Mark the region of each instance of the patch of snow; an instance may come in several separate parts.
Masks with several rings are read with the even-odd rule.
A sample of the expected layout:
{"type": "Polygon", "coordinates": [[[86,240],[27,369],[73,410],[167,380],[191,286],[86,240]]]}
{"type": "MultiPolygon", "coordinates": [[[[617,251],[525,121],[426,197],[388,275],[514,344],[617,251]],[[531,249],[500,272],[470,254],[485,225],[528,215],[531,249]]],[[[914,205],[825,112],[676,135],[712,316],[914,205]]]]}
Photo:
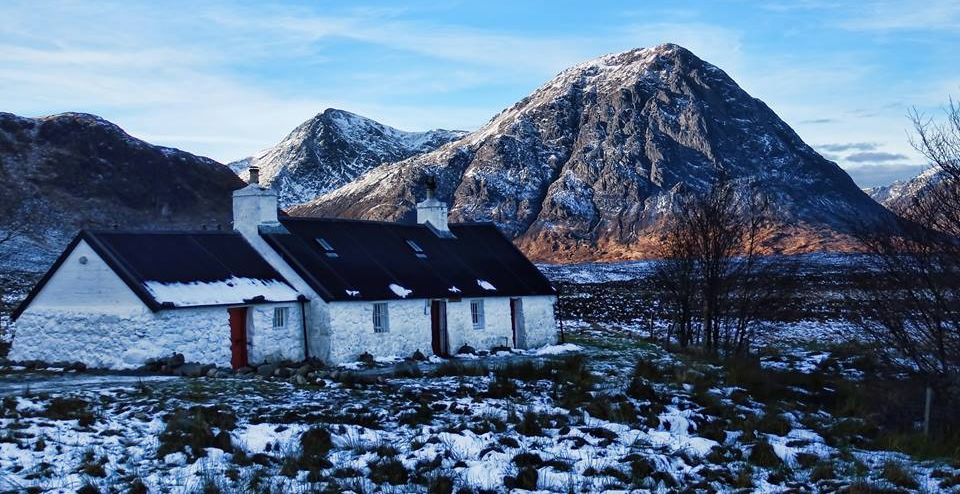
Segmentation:
{"type": "Polygon", "coordinates": [[[534,354],[539,356],[548,355],[557,355],[566,353],[583,351],[583,347],[570,343],[564,343],[566,344],[554,345],[550,345],[534,350],[534,354]]]}
{"type": "Polygon", "coordinates": [[[210,282],[166,283],[155,281],[145,281],[144,286],[159,303],[169,302],[178,307],[208,305],[218,305],[240,303],[262,296],[267,301],[292,301],[297,299],[298,293],[284,282],[276,280],[267,280],[248,278],[231,277],[225,280],[210,282]]]}
{"type": "Polygon", "coordinates": [[[461,291],[458,287],[454,286],[450,286],[452,287],[448,288],[448,291],[452,293],[461,293],[461,291]]]}
{"type": "Polygon", "coordinates": [[[388,287],[391,291],[401,298],[405,298],[411,294],[412,290],[407,289],[399,285],[391,283],[388,287]]]}
{"type": "Polygon", "coordinates": [[[495,291],[496,287],[487,281],[486,280],[478,279],[477,282],[478,286],[479,286],[485,290],[491,291],[495,291]]]}
{"type": "Polygon", "coordinates": [[[360,295],[360,292],[356,290],[345,290],[345,291],[348,296],[357,297],[360,295]]]}

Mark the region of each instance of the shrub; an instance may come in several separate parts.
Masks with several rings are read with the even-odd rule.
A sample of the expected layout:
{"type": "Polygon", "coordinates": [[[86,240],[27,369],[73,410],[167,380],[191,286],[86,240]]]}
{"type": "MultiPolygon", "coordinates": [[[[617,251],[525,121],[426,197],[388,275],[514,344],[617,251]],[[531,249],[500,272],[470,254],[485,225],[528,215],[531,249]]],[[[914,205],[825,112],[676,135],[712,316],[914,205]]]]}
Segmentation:
{"type": "Polygon", "coordinates": [[[540,418],[533,410],[527,410],[524,414],[521,420],[515,427],[517,432],[525,436],[543,436],[543,429],[540,423],[540,418]]]}
{"type": "Polygon", "coordinates": [[[77,489],[76,494],[101,494],[101,490],[97,486],[92,483],[88,481],[88,482],[84,483],[81,487],[77,489]]]}
{"type": "Polygon", "coordinates": [[[369,476],[370,480],[378,484],[388,483],[394,485],[402,485],[407,483],[409,476],[408,472],[401,462],[394,456],[389,458],[381,458],[377,461],[369,464],[370,472],[369,476]]]}
{"type": "Polygon", "coordinates": [[[135,477],[131,483],[128,492],[130,494],[148,494],[148,490],[142,479],[139,477],[135,477]]]}
{"type": "Polygon", "coordinates": [[[509,476],[505,477],[503,482],[505,487],[509,489],[537,490],[538,473],[537,469],[532,467],[525,467],[520,469],[515,477],[509,476]]]}
{"type": "Polygon", "coordinates": [[[501,399],[516,396],[517,394],[517,388],[512,379],[502,375],[498,374],[488,385],[487,391],[483,395],[490,398],[501,399]]]}
{"type": "Polygon", "coordinates": [[[326,456],[333,447],[331,435],[327,429],[323,428],[311,428],[300,435],[300,455],[299,464],[300,468],[310,471],[314,471],[331,466],[326,456]]]}
{"type": "Polygon", "coordinates": [[[166,426],[159,438],[158,458],[179,451],[185,452],[195,458],[205,455],[205,448],[215,447],[228,452],[232,451],[232,445],[228,431],[236,427],[236,418],[232,413],[217,406],[206,407],[194,406],[188,410],[178,409],[166,417],[166,426]],[[219,428],[219,434],[213,434],[213,428],[219,428]]]}
{"type": "Polygon", "coordinates": [[[749,457],[749,461],[755,465],[766,468],[773,468],[780,467],[783,463],[768,441],[764,440],[760,440],[753,445],[749,457]]]}
{"type": "Polygon", "coordinates": [[[544,463],[541,457],[537,453],[524,452],[516,454],[511,461],[519,467],[525,467],[529,466],[535,468],[540,467],[544,463]]]}
{"type": "Polygon", "coordinates": [[[440,475],[435,475],[428,478],[427,489],[427,494],[453,494],[454,483],[453,480],[446,476],[440,475]]]}
{"type": "Polygon", "coordinates": [[[919,486],[912,471],[898,461],[890,460],[884,463],[881,473],[881,476],[886,480],[897,486],[909,489],[917,489],[919,486]]]}
{"type": "Polygon", "coordinates": [[[596,418],[613,422],[629,424],[637,421],[637,411],[632,403],[622,398],[618,399],[612,399],[603,395],[591,401],[585,408],[590,415],[596,418]]]}
{"type": "Polygon", "coordinates": [[[88,426],[94,424],[95,418],[89,409],[90,403],[80,398],[66,397],[55,397],[50,402],[42,415],[47,418],[54,420],[78,420],[79,426],[88,426]]]}
{"type": "Polygon", "coordinates": [[[414,410],[403,413],[398,419],[399,423],[412,426],[429,424],[433,420],[434,413],[428,404],[421,402],[414,410]]]}
{"type": "Polygon", "coordinates": [[[655,390],[651,384],[645,379],[639,376],[634,376],[631,380],[626,390],[626,394],[631,397],[640,400],[644,400],[654,402],[657,400],[657,395],[655,390]]]}
{"type": "Polygon", "coordinates": [[[836,474],[833,462],[827,461],[821,461],[816,464],[810,474],[810,481],[815,483],[820,481],[833,479],[836,478],[836,474]]]}
{"type": "Polygon", "coordinates": [[[792,428],[790,422],[782,415],[770,412],[763,415],[756,425],[756,429],[763,432],[780,436],[786,436],[792,428]]]}
{"type": "Polygon", "coordinates": [[[489,370],[485,364],[481,363],[474,363],[466,364],[462,362],[453,360],[449,360],[440,364],[431,374],[435,377],[454,377],[477,376],[484,376],[488,374],[489,370]]]}

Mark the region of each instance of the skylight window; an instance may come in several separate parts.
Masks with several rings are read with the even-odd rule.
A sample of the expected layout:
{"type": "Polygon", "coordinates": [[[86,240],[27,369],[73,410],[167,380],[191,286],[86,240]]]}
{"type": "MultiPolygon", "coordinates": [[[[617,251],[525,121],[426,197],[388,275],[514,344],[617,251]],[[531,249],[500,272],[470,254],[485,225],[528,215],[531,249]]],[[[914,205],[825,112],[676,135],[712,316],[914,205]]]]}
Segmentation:
{"type": "Polygon", "coordinates": [[[422,248],[415,241],[411,240],[406,240],[406,242],[414,252],[418,258],[427,258],[426,254],[422,248]]]}
{"type": "Polygon", "coordinates": [[[325,252],[328,257],[334,258],[339,257],[337,253],[331,244],[321,237],[317,237],[316,240],[317,242],[325,252]]]}

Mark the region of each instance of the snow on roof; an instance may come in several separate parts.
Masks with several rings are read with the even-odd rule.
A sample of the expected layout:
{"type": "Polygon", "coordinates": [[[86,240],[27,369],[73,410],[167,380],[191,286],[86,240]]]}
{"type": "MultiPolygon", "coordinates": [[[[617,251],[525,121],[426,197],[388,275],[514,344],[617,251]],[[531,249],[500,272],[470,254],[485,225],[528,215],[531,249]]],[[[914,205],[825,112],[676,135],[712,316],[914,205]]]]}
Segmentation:
{"type": "Polygon", "coordinates": [[[412,290],[407,289],[399,285],[391,283],[389,285],[389,289],[398,296],[402,298],[405,298],[411,294],[412,290]]]}
{"type": "Polygon", "coordinates": [[[297,300],[298,294],[290,286],[282,281],[232,277],[226,280],[210,282],[167,283],[152,281],[147,281],[143,284],[159,303],[172,303],[175,307],[234,304],[263,297],[262,301],[269,301],[280,302],[297,300]]]}
{"type": "Polygon", "coordinates": [[[495,291],[496,287],[486,280],[478,279],[477,282],[478,286],[484,289],[485,290],[491,291],[495,291]]]}

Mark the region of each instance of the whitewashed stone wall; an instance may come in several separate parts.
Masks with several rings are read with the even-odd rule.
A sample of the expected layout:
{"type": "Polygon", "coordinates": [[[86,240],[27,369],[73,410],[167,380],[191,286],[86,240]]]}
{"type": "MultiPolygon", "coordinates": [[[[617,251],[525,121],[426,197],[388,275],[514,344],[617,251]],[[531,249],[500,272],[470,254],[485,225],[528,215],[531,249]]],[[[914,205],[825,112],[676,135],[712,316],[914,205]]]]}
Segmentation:
{"type": "MultiPolygon", "coordinates": [[[[431,321],[429,301],[421,300],[388,300],[389,328],[388,333],[374,333],[372,320],[373,302],[335,302],[329,304],[329,315],[330,327],[328,363],[354,362],[360,354],[367,352],[379,357],[393,356],[406,357],[419,350],[426,355],[432,355],[431,321]]],[[[478,350],[486,350],[499,345],[513,346],[513,336],[509,297],[484,297],[485,325],[483,329],[473,329],[469,298],[447,303],[447,320],[450,352],[455,353],[464,343],[478,350]]],[[[555,297],[550,296],[523,297],[524,315],[528,348],[557,343],[557,330],[553,309],[555,297]]]]}
{"type": "Polygon", "coordinates": [[[9,358],[14,360],[79,361],[91,367],[117,369],[136,368],[150,358],[178,353],[184,354],[186,360],[226,366],[230,366],[230,331],[226,308],[201,308],[166,311],[153,314],[148,311],[137,315],[124,315],[93,312],[61,311],[54,309],[31,310],[24,312],[14,325],[14,339],[9,358]]]}
{"type": "Polygon", "coordinates": [[[248,310],[247,335],[249,343],[248,352],[248,359],[251,363],[278,362],[283,360],[300,361],[304,359],[303,344],[303,331],[300,306],[296,303],[276,304],[251,306],[248,310]],[[274,309],[280,307],[288,307],[288,316],[285,326],[281,328],[273,328],[274,309]]]}
{"type": "Polygon", "coordinates": [[[522,298],[527,348],[534,348],[558,343],[559,330],[555,318],[554,308],[556,301],[556,296],[530,296],[522,298]]]}
{"type": "MultiPolygon", "coordinates": [[[[231,356],[228,307],[203,307],[168,310],[153,313],[146,309],[137,314],[112,314],[96,311],[60,310],[53,308],[35,308],[31,306],[14,324],[14,339],[9,358],[14,360],[79,361],[96,368],[125,369],[138,367],[148,359],[182,353],[187,361],[231,367],[231,356]]],[[[301,360],[303,351],[299,311],[295,304],[276,304],[290,307],[290,321],[285,329],[272,329],[273,305],[251,306],[248,313],[248,339],[251,343],[248,356],[250,363],[285,360],[301,360]]]]}
{"type": "Polygon", "coordinates": [[[389,331],[385,333],[375,333],[373,327],[373,302],[335,302],[330,304],[330,344],[329,363],[339,363],[353,361],[362,353],[368,352],[376,356],[395,356],[406,357],[419,350],[426,355],[432,355],[432,341],[429,308],[423,300],[397,300],[388,302],[389,331]]]}
{"type": "Polygon", "coordinates": [[[447,302],[448,320],[448,333],[450,341],[450,352],[455,353],[464,345],[468,345],[478,350],[484,350],[499,346],[512,347],[512,323],[510,315],[510,299],[502,296],[497,298],[484,298],[485,326],[481,329],[474,329],[472,320],[471,307],[471,299],[465,298],[458,302],[447,302]]]}

